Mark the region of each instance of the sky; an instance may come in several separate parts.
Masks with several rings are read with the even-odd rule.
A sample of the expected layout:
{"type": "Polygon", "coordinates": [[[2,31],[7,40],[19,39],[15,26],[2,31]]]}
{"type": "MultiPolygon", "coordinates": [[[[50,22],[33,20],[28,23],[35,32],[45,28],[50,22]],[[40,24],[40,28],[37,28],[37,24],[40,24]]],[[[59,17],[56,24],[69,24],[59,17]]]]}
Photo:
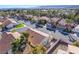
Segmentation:
{"type": "Polygon", "coordinates": [[[42,6],[45,5],[79,5],[79,0],[0,0],[0,8],[18,8],[16,7],[21,8],[21,7],[24,8],[24,7],[27,8],[36,7],[42,5],[42,6]],[[19,5],[21,6],[18,6],[19,5]],[[26,6],[25,7],[25,5],[26,5],[26,6]]]}
{"type": "Polygon", "coordinates": [[[37,5],[0,5],[0,8],[28,8],[37,7],[37,5]]]}
{"type": "Polygon", "coordinates": [[[79,0],[0,0],[0,5],[76,5],[74,4],[79,5],[79,0]]]}

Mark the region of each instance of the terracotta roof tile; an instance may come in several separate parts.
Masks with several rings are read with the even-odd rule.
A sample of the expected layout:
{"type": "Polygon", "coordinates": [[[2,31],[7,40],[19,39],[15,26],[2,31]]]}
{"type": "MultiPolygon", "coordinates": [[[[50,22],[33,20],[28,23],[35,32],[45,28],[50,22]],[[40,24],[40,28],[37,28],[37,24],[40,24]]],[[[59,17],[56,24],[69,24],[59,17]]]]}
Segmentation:
{"type": "Polygon", "coordinates": [[[3,32],[2,35],[2,39],[0,41],[0,54],[6,53],[11,47],[11,43],[15,38],[13,35],[5,32],[3,32]]]}
{"type": "Polygon", "coordinates": [[[40,35],[40,34],[35,32],[31,30],[27,30],[27,32],[31,35],[29,36],[29,40],[33,45],[37,45],[41,43],[45,38],[44,36],[40,35]]]}
{"type": "Polygon", "coordinates": [[[8,25],[14,21],[8,18],[2,18],[4,19],[0,19],[0,21],[4,27],[5,26],[8,25]]]}

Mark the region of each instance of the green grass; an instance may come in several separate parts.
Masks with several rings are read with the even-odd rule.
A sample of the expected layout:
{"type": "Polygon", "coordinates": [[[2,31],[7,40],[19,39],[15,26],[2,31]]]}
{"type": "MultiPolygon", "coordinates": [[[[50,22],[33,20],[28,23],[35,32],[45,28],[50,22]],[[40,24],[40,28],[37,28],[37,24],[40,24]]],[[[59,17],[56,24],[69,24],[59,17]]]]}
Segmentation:
{"type": "Polygon", "coordinates": [[[21,24],[16,25],[16,28],[21,28],[25,27],[25,24],[21,23],[21,24]]]}
{"type": "Polygon", "coordinates": [[[17,29],[22,28],[26,26],[24,23],[19,23],[21,24],[16,25],[14,29],[13,27],[10,31],[12,32],[16,32],[17,29]]]}

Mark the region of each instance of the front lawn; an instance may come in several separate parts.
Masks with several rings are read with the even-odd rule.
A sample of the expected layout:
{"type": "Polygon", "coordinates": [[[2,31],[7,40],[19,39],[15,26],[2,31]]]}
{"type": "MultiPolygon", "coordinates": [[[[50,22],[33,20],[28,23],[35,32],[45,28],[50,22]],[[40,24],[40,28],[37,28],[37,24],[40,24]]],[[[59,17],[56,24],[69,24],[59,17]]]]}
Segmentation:
{"type": "Polygon", "coordinates": [[[21,23],[21,24],[16,25],[16,28],[21,28],[25,27],[25,24],[21,23]]]}
{"type": "Polygon", "coordinates": [[[10,29],[10,31],[15,32],[16,32],[16,30],[27,26],[23,23],[21,23],[17,25],[16,24],[15,28],[10,29]]]}

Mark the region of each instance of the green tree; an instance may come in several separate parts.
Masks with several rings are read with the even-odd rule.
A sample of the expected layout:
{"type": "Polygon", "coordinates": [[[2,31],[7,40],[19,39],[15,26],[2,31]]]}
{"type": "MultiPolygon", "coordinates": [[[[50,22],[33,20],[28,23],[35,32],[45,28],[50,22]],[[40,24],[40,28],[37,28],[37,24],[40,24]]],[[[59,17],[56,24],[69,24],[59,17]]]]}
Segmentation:
{"type": "Polygon", "coordinates": [[[74,21],[71,19],[66,19],[67,24],[68,23],[72,23],[74,21]]]}
{"type": "Polygon", "coordinates": [[[35,46],[35,48],[32,48],[32,53],[35,54],[44,54],[46,52],[46,48],[42,45],[39,45],[35,46]]]}
{"type": "Polygon", "coordinates": [[[76,40],[73,44],[74,45],[78,47],[79,47],[79,41],[76,40]]]}
{"type": "Polygon", "coordinates": [[[73,23],[73,20],[71,19],[66,19],[67,25],[65,30],[66,32],[70,32],[71,33],[72,32],[72,28],[71,23],[73,23]]]}
{"type": "Polygon", "coordinates": [[[20,39],[16,39],[11,43],[12,45],[12,51],[13,53],[17,53],[19,51],[20,39]]]}
{"type": "Polygon", "coordinates": [[[38,21],[38,24],[44,25],[48,22],[47,21],[42,19],[38,21]]]}
{"type": "Polygon", "coordinates": [[[74,20],[79,24],[79,15],[76,15],[74,20]]]}
{"type": "Polygon", "coordinates": [[[26,38],[30,37],[29,36],[29,33],[25,32],[23,32],[22,35],[26,38]]]}
{"type": "Polygon", "coordinates": [[[19,53],[23,52],[24,48],[25,49],[27,43],[28,45],[28,38],[29,34],[27,32],[23,32],[19,39],[15,39],[11,44],[12,44],[12,52],[15,53],[19,53]]]}

